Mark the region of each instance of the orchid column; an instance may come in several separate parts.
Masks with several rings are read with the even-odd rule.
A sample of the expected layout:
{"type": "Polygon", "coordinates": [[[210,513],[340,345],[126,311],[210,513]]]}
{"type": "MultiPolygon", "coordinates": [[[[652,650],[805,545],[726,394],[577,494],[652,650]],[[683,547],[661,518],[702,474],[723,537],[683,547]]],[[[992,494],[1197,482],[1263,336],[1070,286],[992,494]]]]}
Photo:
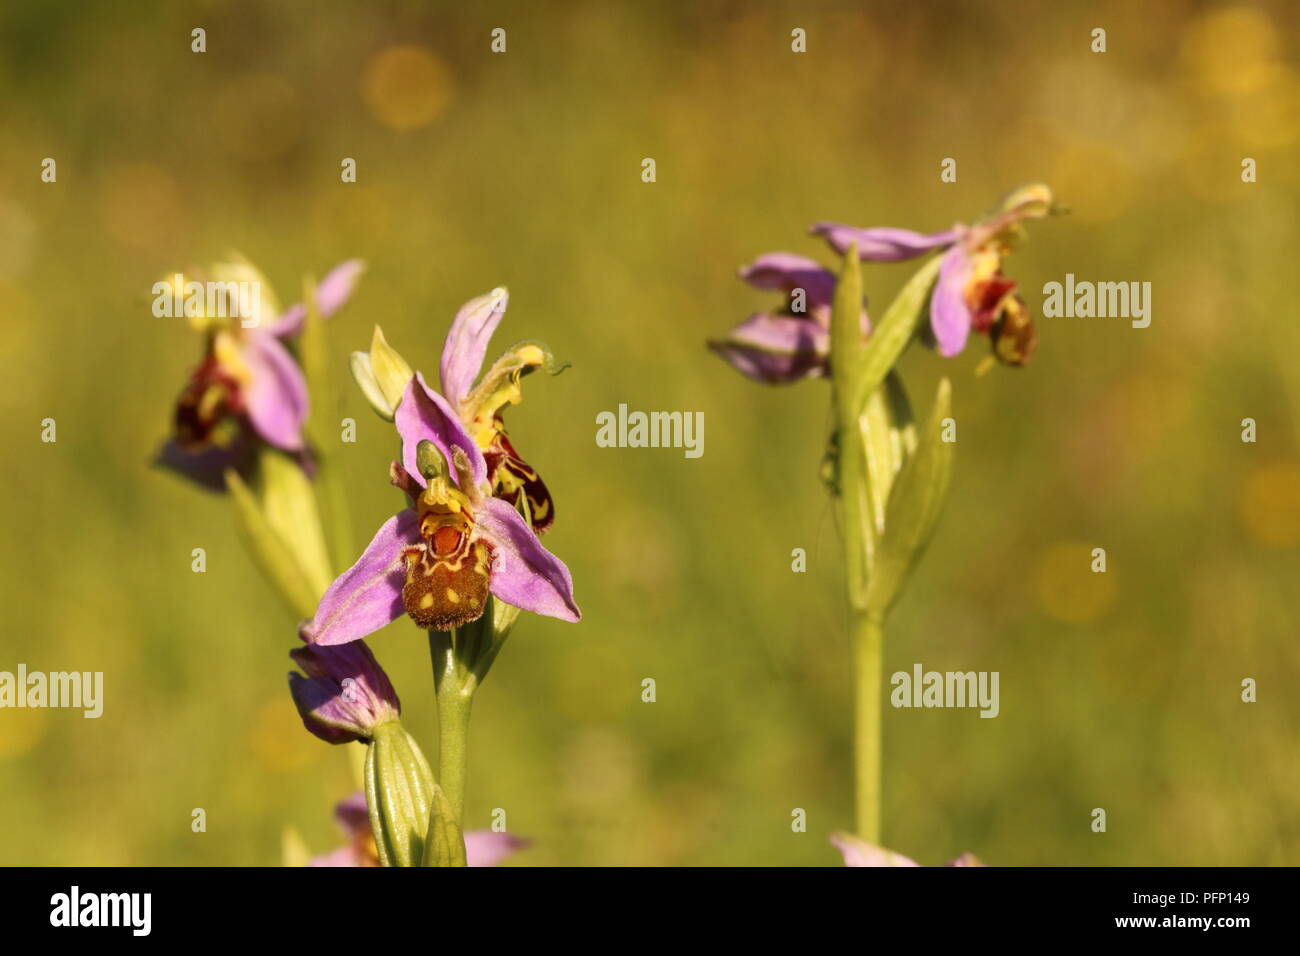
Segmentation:
{"type": "Polygon", "coordinates": [[[842,530],[854,677],[854,804],[857,836],[871,846],[880,840],[882,655],[886,619],[931,536],[947,494],[954,446],[942,433],[951,415],[951,386],[942,378],[924,426],[917,430],[897,361],[912,342],[920,339],[946,357],[961,353],[972,330],[989,335],[995,358],[1007,365],[1022,365],[1033,352],[1037,337],[1025,303],[1013,293],[1017,285],[1001,274],[1001,259],[1022,235],[1021,221],[1051,212],[1052,196],[1046,186],[1034,184],[1016,191],[979,222],[931,234],[881,227],[866,229],[821,222],[811,228],[844,257],[838,276],[811,259],[789,253],[769,253],[741,271],[742,277],[758,288],[784,291],[790,300],[783,309],[755,314],[709,347],[748,377],[771,385],[815,377],[829,377],[832,388],[832,425],[827,456],[827,479],[838,506],[842,530]],[[938,251],[942,252],[919,267],[874,328],[864,308],[860,261],[895,262],[938,251]]]}

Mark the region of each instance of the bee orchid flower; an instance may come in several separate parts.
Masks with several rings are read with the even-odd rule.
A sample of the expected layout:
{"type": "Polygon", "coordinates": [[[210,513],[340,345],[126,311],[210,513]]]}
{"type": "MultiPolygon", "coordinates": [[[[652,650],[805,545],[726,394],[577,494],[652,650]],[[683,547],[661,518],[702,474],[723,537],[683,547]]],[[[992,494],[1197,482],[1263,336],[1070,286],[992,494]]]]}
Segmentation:
{"type": "Polygon", "coordinates": [[[489,593],[509,605],[569,621],[580,620],[569,569],[540,543],[534,530],[508,501],[493,496],[484,455],[448,401],[430,388],[418,372],[406,386],[393,417],[402,442],[402,462],[391,464],[390,481],[406,493],[409,505],[382,525],[355,565],[338,578],[325,593],[313,619],[303,627],[303,636],[313,644],[334,645],[357,640],[387,625],[405,611],[422,629],[446,631],[472,622],[483,614],[489,593]]]}
{"type": "Polygon", "coordinates": [[[1020,224],[1027,219],[1042,218],[1053,210],[1053,196],[1046,184],[1031,184],[1015,191],[1002,202],[997,210],[973,226],[957,225],[951,230],[927,235],[900,229],[880,227],[863,229],[838,223],[822,222],[814,224],[809,231],[824,238],[841,255],[855,242],[860,260],[890,262],[913,258],[935,249],[945,249],[930,304],[930,332],[939,355],[950,357],[961,353],[972,330],[990,336],[995,357],[1007,365],[1024,365],[1036,347],[1037,335],[1024,299],[1014,293],[1018,284],[1001,273],[1001,263],[1023,231],[1020,224]]]}
{"type": "MultiPolygon", "coordinates": [[[[158,453],[157,463],[216,491],[225,488],[223,473],[228,466],[244,470],[259,442],[305,458],[304,424],[310,408],[304,375],[286,344],[300,333],[307,313],[301,302],[280,313],[258,271],[243,262],[213,268],[223,285],[233,288],[237,282],[258,282],[257,314],[245,315],[240,311],[245,304],[232,294],[224,316],[202,314],[189,316],[205,335],[204,355],[182,390],[173,412],[173,434],[158,453]]],[[[345,304],[364,265],[358,260],[350,260],[332,269],[317,287],[316,296],[321,316],[330,316],[345,304]]]]}

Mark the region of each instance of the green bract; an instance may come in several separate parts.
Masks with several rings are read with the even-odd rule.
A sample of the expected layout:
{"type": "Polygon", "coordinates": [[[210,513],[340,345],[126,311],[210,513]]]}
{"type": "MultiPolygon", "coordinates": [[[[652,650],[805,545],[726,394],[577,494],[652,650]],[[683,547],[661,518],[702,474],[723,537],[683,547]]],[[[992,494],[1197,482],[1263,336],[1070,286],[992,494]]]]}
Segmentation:
{"type": "Polygon", "coordinates": [[[951,386],[946,378],[940,381],[930,415],[914,454],[908,459],[893,485],[885,515],[885,529],[867,587],[866,604],[868,611],[882,614],[893,604],[932,535],[946,497],[951,475],[954,443],[944,441],[941,435],[945,420],[951,416],[951,386]]]}
{"type": "Polygon", "coordinates": [[[379,860],[383,866],[416,866],[424,861],[426,836],[436,788],[430,767],[415,741],[395,720],[378,726],[367,749],[364,778],[367,805],[379,860]]]}

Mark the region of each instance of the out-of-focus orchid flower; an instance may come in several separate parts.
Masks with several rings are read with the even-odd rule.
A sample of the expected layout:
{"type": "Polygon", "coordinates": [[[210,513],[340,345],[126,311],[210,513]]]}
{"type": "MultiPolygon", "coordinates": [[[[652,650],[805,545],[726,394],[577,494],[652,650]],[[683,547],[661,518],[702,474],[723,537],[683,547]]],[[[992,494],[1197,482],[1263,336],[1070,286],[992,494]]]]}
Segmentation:
{"type": "Polygon", "coordinates": [[[290,672],[289,683],[292,697],[307,730],[329,743],[336,744],[358,741],[369,742],[377,727],[398,717],[400,713],[400,702],[387,676],[364,641],[356,641],[339,647],[307,646],[294,649],[289,654],[307,676],[290,672]]]}
{"type": "MultiPolygon", "coordinates": [[[[506,288],[497,288],[466,303],[458,312],[448,332],[441,355],[440,376],[443,396],[483,454],[493,495],[517,507],[521,496],[526,497],[530,522],[538,535],[545,533],[554,523],[554,501],[537,471],[521,458],[507,435],[503,419],[504,408],[522,401],[521,377],[541,368],[554,375],[567,368],[567,363],[558,363],[544,343],[525,340],[512,345],[484,371],[483,366],[490,339],[504,316],[509,299],[506,288]]],[[[352,360],[354,376],[379,414],[392,421],[395,404],[412,375],[409,365],[387,343],[378,327],[370,353],[353,353],[352,360]]]]}
{"type": "Polygon", "coordinates": [[[814,223],[810,231],[825,238],[841,255],[856,241],[861,260],[890,262],[913,258],[935,249],[946,249],[930,304],[930,329],[937,351],[946,358],[962,352],[971,330],[990,335],[996,357],[1008,365],[1024,365],[1036,347],[1036,333],[1028,308],[1015,292],[1016,283],[1002,274],[1001,261],[1023,233],[1022,221],[1047,216],[1054,206],[1051,191],[1045,184],[1030,184],[1011,193],[994,212],[973,226],[957,225],[951,230],[927,235],[899,229],[882,227],[864,229],[831,222],[814,223]]]}
{"type": "MultiPolygon", "coordinates": [[[[259,442],[299,455],[306,466],[309,462],[302,430],[310,408],[302,371],[285,343],[301,332],[306,306],[299,303],[281,312],[260,272],[245,262],[214,266],[212,274],[224,297],[216,315],[201,311],[186,314],[205,337],[204,356],[182,390],[173,415],[173,434],[158,454],[157,463],[217,491],[224,488],[223,471],[230,466],[244,472],[259,442]],[[255,282],[258,293],[249,303],[236,291],[240,283],[255,282]]],[[[321,316],[330,316],[345,304],[364,265],[358,260],[349,260],[334,268],[316,288],[317,301],[321,316]]]]}
{"type": "MultiPolygon", "coordinates": [[[[846,867],[917,867],[921,865],[909,858],[877,846],[852,834],[838,832],[831,835],[830,842],[842,853],[846,867]]],[[[965,853],[944,865],[950,867],[981,867],[985,865],[971,853],[965,853]]]]}
{"type": "Polygon", "coordinates": [[[411,505],[383,524],[358,561],[328,588],[312,620],[303,627],[303,637],[315,644],[334,645],[357,640],[386,625],[406,611],[420,628],[447,631],[478,619],[484,611],[489,593],[512,606],[573,622],[580,619],[568,568],[542,545],[531,527],[508,501],[491,496],[485,456],[445,399],[429,388],[418,372],[395,408],[395,422],[402,441],[402,463],[390,466],[390,481],[405,492],[411,505]]]}
{"type": "MultiPolygon", "coordinates": [[[[358,791],[336,805],[335,817],[348,840],[348,844],[313,859],[309,865],[316,867],[360,867],[380,865],[367,808],[364,792],[358,791]]],[[[486,830],[475,830],[465,834],[467,865],[471,867],[495,867],[515,853],[527,848],[531,841],[509,833],[486,830]]]]}
{"type": "MultiPolygon", "coordinates": [[[[783,384],[827,374],[830,345],[829,322],[836,281],[835,275],[813,260],[795,254],[780,252],[765,254],[739,271],[740,277],[757,288],[784,292],[786,304],[780,311],[756,313],[737,326],[724,339],[712,340],[707,344],[713,351],[747,377],[767,384],[783,384]]],[[[870,331],[870,323],[865,308],[861,319],[864,338],[870,331]]]]}
{"type": "Polygon", "coordinates": [[[931,234],[923,234],[911,230],[889,227],[860,228],[832,222],[817,222],[809,228],[810,234],[823,236],[835,251],[843,255],[852,243],[857,242],[859,258],[864,261],[887,262],[904,261],[921,255],[934,249],[951,245],[959,238],[958,228],[931,234]]]}

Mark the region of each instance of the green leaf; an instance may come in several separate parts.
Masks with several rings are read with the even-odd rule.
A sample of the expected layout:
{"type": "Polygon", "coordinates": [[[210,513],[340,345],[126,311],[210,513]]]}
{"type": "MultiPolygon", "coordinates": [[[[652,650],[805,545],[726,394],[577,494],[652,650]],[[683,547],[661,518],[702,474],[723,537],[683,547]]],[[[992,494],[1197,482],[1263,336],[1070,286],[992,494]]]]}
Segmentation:
{"type": "Polygon", "coordinates": [[[896,457],[896,473],[914,452],[917,445],[917,435],[913,410],[902,378],[896,370],[891,370],[885,381],[885,396],[890,422],[891,443],[896,457]]]}
{"type": "Polygon", "coordinates": [[[300,619],[313,617],[320,593],[313,590],[291,549],[272,527],[253,493],[233,468],[225,471],[226,484],[235,508],[237,524],[247,548],[264,575],[268,578],[295,618],[300,619]]]}
{"type": "Polygon", "coordinates": [[[467,867],[466,848],[462,828],[449,801],[441,788],[435,785],[431,812],[425,842],[423,865],[441,867],[467,867]]]}
{"type": "MultiPolygon", "coordinates": [[[[932,258],[915,273],[891,303],[880,322],[874,326],[863,355],[849,381],[849,397],[852,409],[860,409],[881,384],[912,340],[928,303],[930,290],[935,280],[943,257],[939,255],[932,258]]],[[[839,291],[837,287],[836,304],[838,309],[839,291]]],[[[833,369],[833,374],[839,375],[839,370],[833,369]]]]}
{"type": "Polygon", "coordinates": [[[868,575],[874,562],[877,540],[884,530],[886,506],[897,466],[897,460],[892,447],[891,428],[883,390],[879,389],[870,396],[858,417],[858,427],[860,431],[868,502],[868,513],[865,517],[871,524],[870,534],[864,535],[864,544],[868,549],[865,561],[868,575]]]}
{"type": "MultiPolygon", "coordinates": [[[[916,446],[916,435],[912,412],[901,377],[892,369],[883,386],[871,394],[857,420],[861,434],[873,532],[864,542],[874,551],[875,541],[885,531],[887,503],[897,475],[916,446]]],[[[874,562],[875,554],[867,554],[868,573],[874,562]]]]}
{"type": "Polygon", "coordinates": [[[868,582],[865,606],[869,612],[882,616],[895,602],[931,537],[946,498],[951,476],[954,444],[941,440],[943,421],[951,416],[951,386],[946,378],[940,381],[930,415],[915,451],[896,478],[886,511],[885,532],[880,542],[877,561],[868,582]]]}

